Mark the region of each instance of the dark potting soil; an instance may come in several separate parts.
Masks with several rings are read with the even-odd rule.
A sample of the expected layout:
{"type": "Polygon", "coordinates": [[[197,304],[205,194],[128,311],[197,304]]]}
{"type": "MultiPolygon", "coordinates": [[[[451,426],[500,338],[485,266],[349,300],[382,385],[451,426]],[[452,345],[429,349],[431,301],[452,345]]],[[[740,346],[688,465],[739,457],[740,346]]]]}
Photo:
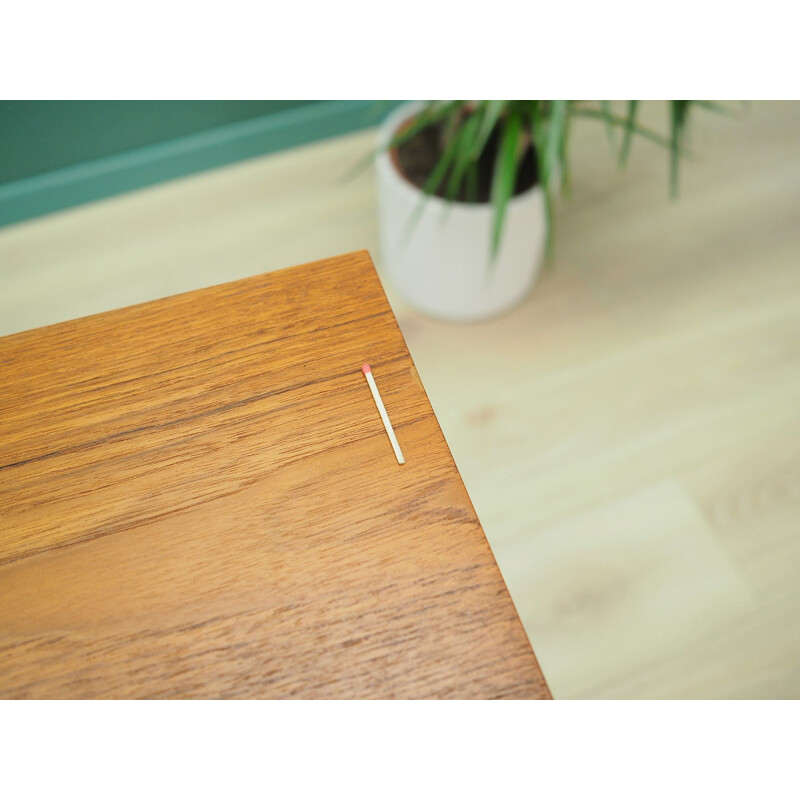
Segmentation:
{"type": "MultiPolygon", "coordinates": [[[[395,150],[395,162],[404,176],[417,187],[423,188],[444,151],[444,127],[442,123],[434,123],[419,132],[408,140],[399,144],[395,150]]],[[[463,180],[455,199],[460,202],[470,202],[487,203],[490,198],[492,179],[500,138],[501,127],[497,125],[478,160],[477,196],[470,197],[468,193],[467,180],[463,180]]],[[[533,147],[529,145],[522,158],[518,167],[514,195],[520,194],[538,183],[538,171],[533,147]]],[[[450,169],[434,194],[440,197],[446,197],[447,181],[450,175],[450,169]]]]}

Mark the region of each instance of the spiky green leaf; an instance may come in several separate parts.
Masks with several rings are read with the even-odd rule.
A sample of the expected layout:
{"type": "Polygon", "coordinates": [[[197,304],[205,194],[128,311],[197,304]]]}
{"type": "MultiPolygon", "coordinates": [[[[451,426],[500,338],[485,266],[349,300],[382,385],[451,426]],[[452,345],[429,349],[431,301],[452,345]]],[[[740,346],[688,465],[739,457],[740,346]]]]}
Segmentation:
{"type": "Polygon", "coordinates": [[[638,100],[629,100],[627,117],[625,123],[625,132],[619,156],[619,165],[624,166],[627,162],[631,144],[636,125],[636,118],[638,110],[638,100]]]}
{"type": "Polygon", "coordinates": [[[515,114],[508,118],[504,126],[495,164],[491,190],[491,202],[494,209],[494,217],[491,244],[491,257],[493,261],[498,254],[508,203],[513,195],[516,182],[517,154],[521,127],[521,118],[515,114]]]}

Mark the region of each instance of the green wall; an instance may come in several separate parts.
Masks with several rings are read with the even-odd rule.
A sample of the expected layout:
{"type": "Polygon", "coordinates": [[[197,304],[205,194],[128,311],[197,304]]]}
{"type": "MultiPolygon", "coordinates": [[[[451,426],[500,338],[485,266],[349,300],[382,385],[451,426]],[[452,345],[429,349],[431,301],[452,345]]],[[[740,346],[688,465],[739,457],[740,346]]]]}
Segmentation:
{"type": "Polygon", "coordinates": [[[0,185],[70,166],[212,129],[231,123],[288,110],[312,101],[0,101],[0,185]]]}
{"type": "Polygon", "coordinates": [[[398,102],[390,101],[300,101],[0,101],[0,225],[5,225],[264,154],[377,125],[398,102]]]}

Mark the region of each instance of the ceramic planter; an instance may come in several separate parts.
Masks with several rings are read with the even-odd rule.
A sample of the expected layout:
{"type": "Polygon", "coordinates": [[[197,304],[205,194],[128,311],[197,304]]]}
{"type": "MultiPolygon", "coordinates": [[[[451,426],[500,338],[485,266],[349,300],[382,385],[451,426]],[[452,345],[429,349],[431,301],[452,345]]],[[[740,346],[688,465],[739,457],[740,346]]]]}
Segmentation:
{"type": "Polygon", "coordinates": [[[386,119],[379,133],[380,152],[376,162],[382,266],[386,277],[407,301],[418,310],[433,317],[453,321],[475,321],[498,315],[521,302],[532,288],[542,261],[545,241],[545,214],[543,192],[538,185],[511,199],[508,206],[499,254],[493,263],[490,258],[493,209],[489,204],[453,202],[433,196],[429,197],[415,225],[409,224],[425,194],[401,174],[394,158],[384,147],[402,125],[421,110],[423,104],[413,103],[402,106],[386,119]]]}

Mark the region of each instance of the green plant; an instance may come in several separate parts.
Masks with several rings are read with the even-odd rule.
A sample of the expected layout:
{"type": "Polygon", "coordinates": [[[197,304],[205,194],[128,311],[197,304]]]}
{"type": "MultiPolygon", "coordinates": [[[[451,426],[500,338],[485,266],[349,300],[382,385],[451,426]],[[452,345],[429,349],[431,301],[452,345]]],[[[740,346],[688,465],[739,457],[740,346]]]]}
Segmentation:
{"type": "Polygon", "coordinates": [[[605,123],[612,141],[615,128],[622,132],[617,155],[620,168],[626,163],[635,134],[667,148],[670,159],[670,185],[672,196],[677,195],[680,157],[685,155],[684,138],[689,115],[693,105],[720,111],[728,110],[709,101],[669,100],[669,135],[664,135],[640,124],[638,120],[639,101],[627,100],[625,113],[615,113],[610,101],[547,100],[483,100],[479,101],[428,101],[420,113],[389,142],[389,149],[408,141],[430,126],[438,125],[442,132],[441,155],[422,189],[426,195],[437,194],[453,201],[464,186],[475,185],[478,162],[490,140],[496,145],[490,199],[494,212],[492,238],[492,258],[496,255],[500,244],[507,206],[514,193],[522,155],[533,145],[540,184],[545,198],[548,246],[552,241],[554,195],[560,188],[568,188],[570,175],[567,155],[570,127],[575,118],[594,119],[605,123]]]}

